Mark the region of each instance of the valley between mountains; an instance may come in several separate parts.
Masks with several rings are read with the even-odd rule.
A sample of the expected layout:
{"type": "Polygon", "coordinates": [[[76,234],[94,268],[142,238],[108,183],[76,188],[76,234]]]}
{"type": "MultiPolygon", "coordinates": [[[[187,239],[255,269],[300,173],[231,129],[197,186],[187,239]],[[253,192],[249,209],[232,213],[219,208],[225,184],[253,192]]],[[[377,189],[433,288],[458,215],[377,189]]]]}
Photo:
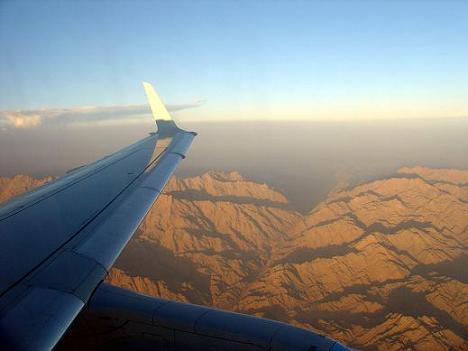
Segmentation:
{"type": "MultiPolygon", "coordinates": [[[[405,166],[391,176],[350,187],[337,189],[307,214],[296,212],[285,196],[267,185],[248,180],[237,172],[209,172],[197,177],[187,178],[173,177],[118,260],[108,277],[108,282],[151,295],[247,313],[283,321],[326,334],[350,346],[365,350],[468,350],[468,171],[405,166]]],[[[49,180],[36,180],[24,175],[11,178],[0,178],[0,199],[4,200],[49,180]]]]}

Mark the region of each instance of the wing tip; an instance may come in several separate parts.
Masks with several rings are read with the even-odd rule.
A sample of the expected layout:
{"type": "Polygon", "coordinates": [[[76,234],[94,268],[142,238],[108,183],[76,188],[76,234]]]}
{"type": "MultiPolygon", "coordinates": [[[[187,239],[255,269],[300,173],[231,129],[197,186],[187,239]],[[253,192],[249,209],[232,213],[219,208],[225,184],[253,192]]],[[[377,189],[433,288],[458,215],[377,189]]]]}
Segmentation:
{"type": "Polygon", "coordinates": [[[176,131],[180,130],[173,120],[159,96],[151,83],[144,81],[142,83],[150,105],[153,117],[156,123],[157,131],[158,135],[163,137],[168,136],[172,136],[176,131]]]}
{"type": "Polygon", "coordinates": [[[173,119],[172,118],[167,110],[167,109],[154,88],[152,84],[146,81],[142,82],[152,113],[153,117],[156,122],[160,120],[164,120],[168,121],[173,119]]]}

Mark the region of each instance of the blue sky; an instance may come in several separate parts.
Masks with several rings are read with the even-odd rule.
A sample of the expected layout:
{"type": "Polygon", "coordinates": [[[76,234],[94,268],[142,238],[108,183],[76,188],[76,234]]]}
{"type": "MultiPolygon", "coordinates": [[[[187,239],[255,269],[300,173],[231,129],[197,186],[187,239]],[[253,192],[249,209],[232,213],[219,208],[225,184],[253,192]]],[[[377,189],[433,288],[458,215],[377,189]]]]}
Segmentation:
{"type": "Polygon", "coordinates": [[[153,82],[165,101],[171,104],[182,104],[205,98],[206,104],[198,108],[177,112],[182,119],[226,120],[231,119],[340,119],[468,116],[468,1],[337,1],[94,1],[86,2],[56,1],[26,2],[0,1],[0,110],[21,110],[87,106],[107,106],[145,103],[145,99],[141,85],[142,80],[153,82]]]}

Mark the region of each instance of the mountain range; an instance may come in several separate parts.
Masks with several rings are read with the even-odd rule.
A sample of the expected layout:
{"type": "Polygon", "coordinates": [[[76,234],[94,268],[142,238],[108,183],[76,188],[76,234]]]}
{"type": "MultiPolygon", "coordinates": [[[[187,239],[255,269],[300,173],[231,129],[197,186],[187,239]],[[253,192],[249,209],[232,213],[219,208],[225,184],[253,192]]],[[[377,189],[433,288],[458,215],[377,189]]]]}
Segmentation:
{"type": "MultiPolygon", "coordinates": [[[[188,178],[173,177],[118,260],[108,277],[110,283],[151,295],[247,313],[284,321],[323,333],[354,347],[366,350],[437,350],[468,349],[468,277],[466,270],[468,259],[468,171],[405,166],[390,176],[351,186],[336,187],[325,199],[306,214],[295,209],[284,195],[270,186],[247,179],[238,172],[211,171],[202,175],[188,178]]],[[[17,176],[10,178],[0,178],[0,201],[51,180],[17,176]]]]}

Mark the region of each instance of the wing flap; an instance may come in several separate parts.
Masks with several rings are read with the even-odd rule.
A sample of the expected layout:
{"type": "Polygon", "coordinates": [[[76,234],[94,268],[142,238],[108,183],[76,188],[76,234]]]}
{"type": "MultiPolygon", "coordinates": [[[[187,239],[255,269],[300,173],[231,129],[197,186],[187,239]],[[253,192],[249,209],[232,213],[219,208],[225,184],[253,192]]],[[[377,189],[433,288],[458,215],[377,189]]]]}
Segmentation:
{"type": "Polygon", "coordinates": [[[84,302],[74,295],[51,289],[35,287],[30,288],[20,303],[16,305],[5,313],[0,320],[0,338],[2,347],[6,350],[51,350],[55,345],[84,306],[84,302]]]}

